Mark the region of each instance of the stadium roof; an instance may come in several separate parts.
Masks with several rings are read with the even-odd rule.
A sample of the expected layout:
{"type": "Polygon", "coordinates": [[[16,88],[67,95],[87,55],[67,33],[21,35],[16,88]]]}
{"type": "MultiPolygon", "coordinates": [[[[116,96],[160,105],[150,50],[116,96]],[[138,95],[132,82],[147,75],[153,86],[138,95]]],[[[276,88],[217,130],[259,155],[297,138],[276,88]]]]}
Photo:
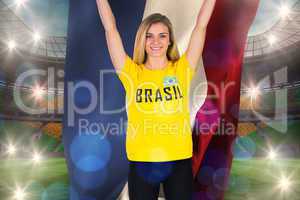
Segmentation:
{"type": "Polygon", "coordinates": [[[52,36],[42,37],[39,42],[34,42],[33,38],[35,33],[17,16],[14,13],[11,9],[7,7],[5,3],[0,0],[0,36],[1,34],[0,42],[5,43],[13,39],[18,46],[20,46],[20,49],[28,53],[39,56],[54,58],[65,58],[66,54],[66,37],[60,37],[52,36]]]}
{"type": "MultiPolygon", "coordinates": [[[[42,39],[37,43],[33,41],[34,31],[30,28],[1,0],[0,1],[0,36],[1,34],[0,42],[5,43],[13,38],[13,39],[20,49],[35,56],[40,56],[48,58],[64,59],[66,55],[66,37],[49,36],[40,38],[42,39]]],[[[288,17],[282,18],[272,27],[265,32],[257,35],[249,36],[247,41],[245,53],[245,59],[265,55],[287,47],[300,41],[300,1],[298,0],[291,9],[288,17]]]]}
{"type": "MultiPolygon", "coordinates": [[[[248,37],[247,43],[245,51],[245,58],[250,58],[252,57],[265,55],[287,47],[292,45],[300,41],[300,1],[298,0],[290,10],[287,16],[283,17],[272,27],[268,30],[263,33],[256,35],[248,37]]],[[[286,7],[282,9],[287,9],[286,7]]]]}

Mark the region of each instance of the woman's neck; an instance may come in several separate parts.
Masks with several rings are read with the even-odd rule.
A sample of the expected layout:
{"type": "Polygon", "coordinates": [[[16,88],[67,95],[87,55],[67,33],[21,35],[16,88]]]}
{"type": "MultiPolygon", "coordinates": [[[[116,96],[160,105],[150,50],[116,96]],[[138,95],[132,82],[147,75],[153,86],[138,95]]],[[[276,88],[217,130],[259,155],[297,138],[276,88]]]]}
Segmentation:
{"type": "Polygon", "coordinates": [[[168,64],[168,60],[166,56],[164,57],[151,57],[147,58],[147,59],[145,63],[145,67],[149,69],[154,70],[164,69],[168,64]]]}

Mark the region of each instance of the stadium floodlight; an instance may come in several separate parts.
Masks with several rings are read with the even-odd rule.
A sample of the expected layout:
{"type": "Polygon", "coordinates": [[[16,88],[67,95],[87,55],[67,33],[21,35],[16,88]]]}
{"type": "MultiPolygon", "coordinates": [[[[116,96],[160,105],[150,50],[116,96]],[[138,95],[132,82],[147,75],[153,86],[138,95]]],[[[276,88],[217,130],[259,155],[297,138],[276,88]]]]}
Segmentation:
{"type": "Polygon", "coordinates": [[[257,97],[260,93],[260,91],[258,87],[252,87],[248,89],[248,96],[252,97],[250,98],[252,99],[256,99],[257,97]]]}
{"type": "Polygon", "coordinates": [[[10,155],[14,155],[16,152],[17,151],[15,146],[13,144],[9,144],[7,148],[7,153],[10,155]]]}
{"type": "Polygon", "coordinates": [[[14,40],[10,40],[7,44],[8,47],[10,51],[14,50],[16,47],[17,46],[14,40]]]}
{"type": "Polygon", "coordinates": [[[289,16],[291,11],[289,7],[286,5],[281,5],[281,7],[279,9],[279,13],[281,18],[285,18],[289,16]]]}
{"type": "Polygon", "coordinates": [[[279,178],[278,184],[278,188],[279,187],[281,191],[286,192],[289,190],[292,184],[289,178],[284,176],[282,176],[280,180],[279,178]]]}
{"type": "Polygon", "coordinates": [[[273,46],[277,40],[276,36],[275,36],[271,34],[271,35],[268,36],[268,41],[271,47],[272,46],[273,46]]]}
{"type": "Polygon", "coordinates": [[[41,162],[42,158],[41,154],[37,152],[34,152],[32,159],[33,163],[37,164],[41,162]]]}
{"type": "Polygon", "coordinates": [[[270,150],[268,154],[268,157],[270,160],[274,160],[277,156],[276,152],[272,150],[270,150]]]}
{"type": "Polygon", "coordinates": [[[36,85],[33,89],[33,97],[37,100],[41,99],[45,93],[44,89],[42,87],[38,85],[36,85]]]}
{"type": "Polygon", "coordinates": [[[33,39],[35,43],[39,42],[41,40],[41,36],[39,32],[35,32],[33,35],[33,39]]]}
{"type": "Polygon", "coordinates": [[[25,196],[26,196],[25,190],[18,187],[14,192],[14,198],[12,199],[19,200],[25,200],[25,196]]]}
{"type": "Polygon", "coordinates": [[[19,6],[23,6],[25,4],[26,0],[15,0],[16,5],[19,6]]]}

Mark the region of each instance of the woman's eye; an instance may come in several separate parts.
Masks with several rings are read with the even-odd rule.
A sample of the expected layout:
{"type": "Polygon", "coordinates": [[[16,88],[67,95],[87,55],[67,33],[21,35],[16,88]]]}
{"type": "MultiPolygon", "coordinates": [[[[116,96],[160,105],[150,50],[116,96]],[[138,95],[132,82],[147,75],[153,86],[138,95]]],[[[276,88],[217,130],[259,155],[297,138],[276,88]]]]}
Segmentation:
{"type": "Polygon", "coordinates": [[[167,38],[168,36],[168,34],[161,34],[161,36],[160,34],[161,38],[167,38]]]}
{"type": "Polygon", "coordinates": [[[146,38],[151,38],[153,36],[150,35],[146,35],[146,38]]]}

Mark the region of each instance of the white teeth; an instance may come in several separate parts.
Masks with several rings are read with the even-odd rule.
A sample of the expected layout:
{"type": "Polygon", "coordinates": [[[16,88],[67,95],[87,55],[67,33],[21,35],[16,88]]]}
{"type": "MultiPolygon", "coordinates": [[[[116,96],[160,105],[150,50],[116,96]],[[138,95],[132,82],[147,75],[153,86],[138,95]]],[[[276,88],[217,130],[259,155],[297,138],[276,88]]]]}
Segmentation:
{"type": "Polygon", "coordinates": [[[151,47],[153,48],[150,49],[155,50],[160,50],[161,48],[160,47],[156,48],[151,47]]]}

